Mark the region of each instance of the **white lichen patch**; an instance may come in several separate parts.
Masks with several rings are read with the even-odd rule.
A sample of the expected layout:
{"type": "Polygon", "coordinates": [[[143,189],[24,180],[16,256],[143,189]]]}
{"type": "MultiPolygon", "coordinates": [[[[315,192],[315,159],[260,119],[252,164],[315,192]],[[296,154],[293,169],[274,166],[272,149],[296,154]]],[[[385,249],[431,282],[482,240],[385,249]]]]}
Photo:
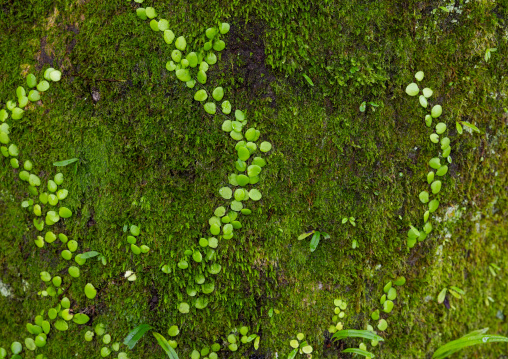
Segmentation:
{"type": "Polygon", "coordinates": [[[5,297],[13,297],[10,286],[4,283],[0,280],[0,294],[5,297]]]}

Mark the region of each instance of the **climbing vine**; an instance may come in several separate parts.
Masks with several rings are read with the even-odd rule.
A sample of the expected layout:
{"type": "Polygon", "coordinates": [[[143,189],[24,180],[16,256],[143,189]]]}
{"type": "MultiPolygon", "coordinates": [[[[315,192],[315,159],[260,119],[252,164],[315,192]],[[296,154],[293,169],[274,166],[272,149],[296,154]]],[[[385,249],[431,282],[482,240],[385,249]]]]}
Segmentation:
{"type": "MultiPolygon", "coordinates": [[[[219,255],[222,242],[236,239],[234,234],[242,229],[242,222],[255,211],[257,202],[262,199],[262,193],[254,187],[262,179],[264,167],[268,164],[262,153],[270,153],[272,146],[258,129],[249,125],[249,112],[233,107],[222,87],[208,88],[208,70],[218,62],[226,45],[224,39],[231,27],[226,23],[219,23],[205,31],[206,42],[196,49],[192,48],[185,36],[176,36],[165,19],[159,18],[155,9],[148,7],[136,9],[138,17],[149,22],[150,29],[160,34],[167,45],[175,47],[166,66],[184,86],[192,90],[194,100],[201,103],[206,114],[222,120],[221,129],[235,141],[233,171],[228,177],[228,186],[218,188],[216,195],[224,202],[213,211],[208,221],[209,231],[198,238],[193,246],[177,254],[177,258],[161,264],[160,269],[179,285],[181,292],[177,294],[179,301],[174,308],[183,315],[207,308],[212,294],[218,291],[214,277],[225,269],[219,255]]],[[[63,174],[58,172],[44,184],[30,159],[25,159],[9,136],[11,127],[24,116],[25,110],[43,100],[50,81],[57,82],[61,77],[60,71],[49,68],[44,72],[44,79],[38,83],[34,74],[27,75],[28,95],[22,86],[16,90],[17,101],[8,101],[5,109],[0,110],[0,138],[2,155],[9,159],[10,166],[18,171],[20,179],[28,183],[28,198],[21,204],[33,218],[33,224],[38,234],[34,243],[37,248],[49,246],[59,252],[62,258],[70,264],[65,275],[41,271],[40,277],[47,287],[39,292],[39,296],[53,298],[53,306],[43,313],[36,315],[33,323],[27,323],[27,330],[32,336],[24,340],[25,348],[33,352],[45,346],[51,329],[66,332],[71,324],[82,325],[90,322],[90,317],[66,296],[73,279],[81,276],[87,260],[95,258],[107,266],[105,257],[95,251],[80,253],[78,240],[69,238],[62,226],[54,229],[57,223],[66,223],[73,215],[72,210],[63,205],[68,195],[63,174]]],[[[439,122],[429,137],[432,142],[440,145],[441,153],[429,161],[430,171],[427,176],[428,188],[420,193],[419,199],[428,206],[421,226],[409,226],[407,244],[410,249],[419,241],[423,241],[432,230],[431,214],[439,208],[439,195],[442,185],[441,178],[447,174],[451,150],[450,139],[445,135],[448,128],[444,122],[439,122]]],[[[214,359],[220,350],[238,351],[240,345],[252,345],[258,350],[261,338],[258,331],[239,323],[238,328],[224,334],[222,342],[192,350],[191,358],[207,357],[214,359]]],[[[100,356],[106,357],[117,351],[120,359],[128,358],[125,351],[120,352],[121,344],[113,341],[104,324],[98,322],[93,330],[85,332],[85,341],[93,341],[95,336],[101,337],[102,345],[100,356]]],[[[126,241],[133,255],[148,254],[151,248],[141,242],[143,223],[129,226],[126,241]]],[[[396,286],[401,286],[406,282],[403,276],[387,283],[380,301],[384,314],[390,314],[397,296],[396,286]]],[[[337,299],[333,325],[328,329],[337,339],[344,338],[342,320],[347,304],[337,299]]],[[[294,357],[298,354],[311,354],[314,348],[306,341],[304,333],[299,333],[290,343],[292,350],[289,355],[294,357]]],[[[388,323],[377,308],[370,316],[376,323],[367,325],[367,331],[374,332],[374,326],[381,332],[388,328],[388,323]]],[[[434,120],[440,118],[443,108],[436,104],[425,118],[425,124],[430,128],[434,120]]],[[[153,334],[170,357],[169,346],[174,349],[179,345],[176,340],[167,340],[158,333],[153,334]]],[[[97,284],[89,282],[81,289],[89,299],[94,299],[98,293],[97,284]]],[[[364,342],[357,348],[350,348],[343,351],[374,357],[364,342]]],[[[431,89],[425,87],[419,100],[421,106],[427,108],[433,93],[431,89]]],[[[131,349],[147,330],[143,331],[138,327],[134,329],[139,336],[136,341],[133,336],[127,337],[123,344],[131,349]]],[[[10,348],[14,358],[19,358],[23,348],[22,342],[13,342],[10,348]]],[[[418,85],[413,83],[405,91],[412,96],[419,95],[418,85]]],[[[168,328],[168,335],[174,338],[181,334],[177,325],[168,328]]],[[[463,125],[477,131],[476,127],[466,122],[456,122],[457,130],[461,134],[463,125]]],[[[126,271],[125,280],[132,281],[137,280],[135,272],[126,271]]],[[[381,337],[372,337],[371,345],[376,347],[381,337]]],[[[7,351],[0,348],[0,357],[7,357],[7,351]]],[[[418,82],[423,81],[423,72],[416,75],[418,82]]],[[[43,354],[37,354],[38,359],[44,358],[43,354]]]]}

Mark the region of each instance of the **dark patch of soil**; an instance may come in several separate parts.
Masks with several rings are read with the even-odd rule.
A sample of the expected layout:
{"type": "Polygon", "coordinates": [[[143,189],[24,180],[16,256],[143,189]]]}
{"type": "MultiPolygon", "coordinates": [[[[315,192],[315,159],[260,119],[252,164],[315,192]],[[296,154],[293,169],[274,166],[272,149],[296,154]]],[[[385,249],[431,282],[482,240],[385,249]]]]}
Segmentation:
{"type": "Polygon", "coordinates": [[[41,39],[40,46],[40,55],[39,55],[37,60],[38,62],[37,67],[36,65],[37,70],[41,70],[45,65],[49,64],[50,67],[54,67],[54,59],[53,57],[48,55],[45,50],[47,43],[47,37],[45,36],[41,39]]]}
{"type": "Polygon", "coordinates": [[[151,289],[152,298],[151,298],[149,303],[150,309],[150,311],[153,311],[157,309],[159,301],[159,295],[157,290],[155,286],[152,286],[151,289]]]}
{"type": "Polygon", "coordinates": [[[251,19],[248,23],[234,22],[231,26],[226,48],[222,60],[231,70],[231,72],[240,83],[239,88],[245,88],[254,97],[267,97],[271,98],[271,106],[275,107],[275,96],[270,85],[276,79],[271,70],[266,66],[265,59],[265,47],[263,40],[265,30],[263,24],[255,19],[251,19]]]}

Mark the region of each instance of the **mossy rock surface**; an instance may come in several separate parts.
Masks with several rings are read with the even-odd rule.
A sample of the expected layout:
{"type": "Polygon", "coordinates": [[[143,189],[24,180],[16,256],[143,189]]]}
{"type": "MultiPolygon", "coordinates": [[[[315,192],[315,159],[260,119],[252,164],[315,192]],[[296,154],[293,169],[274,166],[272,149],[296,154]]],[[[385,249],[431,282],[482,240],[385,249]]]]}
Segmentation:
{"type": "MultiPolygon", "coordinates": [[[[114,342],[121,341],[137,324],[148,323],[164,334],[175,323],[183,329],[177,340],[180,357],[188,357],[194,345],[210,345],[242,324],[262,332],[259,352],[254,352],[251,345],[241,345],[231,358],[254,354],[268,358],[289,353],[289,342],[299,332],[304,332],[316,358],[337,358],[340,347],[330,341],[334,299],[340,297],[348,303],[343,328],[363,329],[372,311],[378,308],[385,283],[403,274],[408,282],[398,290],[382,348],[372,349],[378,358],[428,358],[441,344],[486,326],[497,334],[507,335],[507,221],[507,45],[508,7],[501,2],[472,2],[445,13],[437,1],[402,4],[396,1],[325,1],[318,6],[301,0],[287,2],[187,0],[149,2],[177,35],[185,35],[188,47],[211,25],[227,19],[232,29],[223,38],[227,45],[207,72],[207,89],[221,86],[234,109],[244,110],[249,126],[261,131],[260,143],[268,140],[273,146],[256,188],[262,193],[262,200],[248,203],[253,214],[241,218],[242,227],[231,240],[221,241],[218,250],[222,267],[206,308],[181,315],[176,305],[188,299],[184,284],[159,270],[160,264],[179,256],[207,233],[214,209],[224,204],[217,190],[226,185],[236,159],[235,142],[221,130],[223,119],[206,114],[189,89],[164,68],[173,48],[136,15],[137,3],[120,0],[75,1],[41,0],[28,7],[19,2],[0,6],[0,101],[14,100],[17,86],[26,86],[25,76],[33,72],[39,82],[47,66],[61,69],[63,78],[40,96],[43,106],[33,105],[11,129],[9,136],[20,148],[20,161],[31,160],[43,183],[62,171],[69,195],[63,202],[74,214],[60,226],[85,249],[98,251],[108,259],[105,267],[93,257],[80,269],[81,276],[72,280],[72,298],[95,323],[104,323],[114,342]],[[417,195],[427,188],[428,159],[438,155],[424,121],[427,112],[404,90],[420,69],[426,74],[419,86],[434,90],[428,104],[444,106],[439,121],[447,123],[453,158],[439,194],[440,207],[433,215],[433,231],[410,251],[405,243],[409,225],[423,226],[424,207],[417,195]],[[132,224],[141,224],[140,243],[150,246],[150,253],[133,257],[123,227],[132,224]],[[296,241],[300,234],[316,228],[331,235],[310,254],[308,240],[296,241]],[[467,295],[437,304],[438,292],[452,284],[463,289],[467,295]],[[456,119],[473,122],[483,133],[455,132],[456,119]],[[81,290],[91,280],[100,293],[92,303],[81,290]],[[79,157],[79,164],[56,169],[52,162],[79,157]],[[136,271],[137,281],[118,280],[126,269],[136,271]],[[487,269],[491,262],[504,269],[494,278],[487,269]],[[358,108],[363,101],[379,104],[362,112],[358,108]],[[356,226],[341,223],[342,217],[356,217],[356,226]],[[498,48],[485,62],[487,47],[498,48]],[[302,74],[308,74],[315,86],[311,87],[302,74]],[[281,311],[269,318],[271,308],[281,311]]],[[[32,219],[19,204],[27,197],[26,186],[4,157],[0,157],[0,242],[1,284],[12,296],[0,296],[0,348],[24,338],[25,325],[40,311],[54,306],[55,298],[38,298],[39,272],[66,273],[66,264],[50,246],[36,249],[32,219]]],[[[44,349],[47,357],[98,357],[99,349],[82,339],[87,328],[70,324],[70,331],[53,333],[44,349]]],[[[162,350],[148,334],[129,354],[129,358],[164,357],[162,350]]],[[[505,344],[491,344],[462,351],[470,357],[498,357],[506,352],[505,344]]],[[[344,348],[358,346],[358,340],[346,340],[344,348]]]]}

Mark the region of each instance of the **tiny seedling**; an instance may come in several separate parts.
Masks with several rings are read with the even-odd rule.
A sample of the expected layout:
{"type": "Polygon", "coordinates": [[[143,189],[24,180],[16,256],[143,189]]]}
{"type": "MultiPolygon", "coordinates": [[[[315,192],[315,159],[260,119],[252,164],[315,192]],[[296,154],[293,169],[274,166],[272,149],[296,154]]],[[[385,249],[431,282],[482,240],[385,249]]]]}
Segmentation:
{"type": "Polygon", "coordinates": [[[342,224],[345,224],[349,222],[352,226],[356,226],[355,219],[354,217],[345,217],[343,218],[342,219],[342,224]]]}
{"type": "Polygon", "coordinates": [[[372,107],[372,111],[375,112],[376,108],[380,106],[379,105],[373,102],[364,102],[366,101],[362,102],[359,108],[360,112],[365,112],[367,108],[367,105],[370,105],[372,107]]]}
{"type": "Polygon", "coordinates": [[[491,55],[492,53],[497,51],[497,48],[487,48],[486,52],[485,53],[485,61],[488,62],[491,57],[491,55]]]}
{"type": "Polygon", "coordinates": [[[488,268],[489,268],[490,273],[495,277],[497,276],[497,272],[498,272],[502,269],[494,263],[491,263],[488,268]]]}
{"type": "Polygon", "coordinates": [[[449,286],[451,287],[447,288],[446,287],[442,289],[438,296],[438,303],[441,304],[443,303],[446,297],[447,292],[450,292],[455,298],[460,299],[461,299],[464,294],[465,296],[465,292],[461,289],[455,286],[449,286]]]}
{"type": "Polygon", "coordinates": [[[328,239],[330,238],[329,234],[325,233],[326,232],[321,232],[314,230],[301,234],[298,238],[298,240],[301,240],[308,237],[308,236],[313,235],[313,236],[310,243],[310,251],[313,252],[315,251],[320,241],[322,235],[324,239],[328,239]]]}

